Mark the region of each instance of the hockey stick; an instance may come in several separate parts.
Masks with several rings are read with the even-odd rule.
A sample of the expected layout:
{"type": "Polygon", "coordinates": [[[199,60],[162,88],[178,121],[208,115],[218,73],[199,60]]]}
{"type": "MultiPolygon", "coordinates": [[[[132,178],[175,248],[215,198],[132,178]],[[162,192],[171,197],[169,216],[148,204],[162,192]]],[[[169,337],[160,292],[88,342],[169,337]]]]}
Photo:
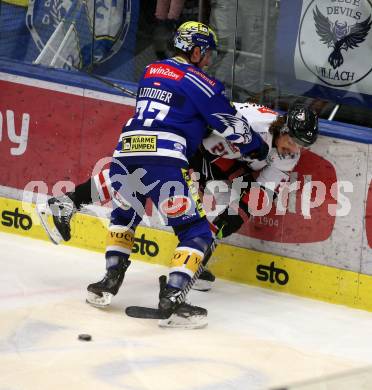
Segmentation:
{"type": "Polygon", "coordinates": [[[89,69],[87,70],[83,68],[79,68],[75,66],[71,63],[70,65],[73,69],[86,75],[101,82],[106,85],[116,89],[125,94],[131,97],[136,98],[137,94],[134,92],[128,89],[123,87],[116,83],[108,80],[102,77],[92,73],[93,72],[89,69]]]}
{"type": "Polygon", "coordinates": [[[136,98],[137,94],[134,92],[130,90],[125,88],[114,82],[107,80],[102,77],[95,74],[91,73],[91,71],[83,69],[84,68],[80,69],[72,65],[72,67],[76,70],[85,74],[109,86],[118,90],[127,95],[131,97],[136,98]]]}
{"type": "MultiPolygon", "coordinates": [[[[208,247],[203,259],[198,269],[195,273],[193,277],[187,284],[184,289],[182,289],[176,299],[176,303],[179,305],[185,301],[187,295],[193,286],[200,275],[205,269],[207,264],[210,259],[212,254],[216,247],[215,241],[213,241],[211,245],[208,247]]],[[[125,312],[129,317],[147,319],[166,319],[170,316],[165,316],[159,309],[139,306],[128,306],[125,310],[125,312]]],[[[159,279],[161,285],[166,282],[166,278],[163,274],[159,279]]]]}

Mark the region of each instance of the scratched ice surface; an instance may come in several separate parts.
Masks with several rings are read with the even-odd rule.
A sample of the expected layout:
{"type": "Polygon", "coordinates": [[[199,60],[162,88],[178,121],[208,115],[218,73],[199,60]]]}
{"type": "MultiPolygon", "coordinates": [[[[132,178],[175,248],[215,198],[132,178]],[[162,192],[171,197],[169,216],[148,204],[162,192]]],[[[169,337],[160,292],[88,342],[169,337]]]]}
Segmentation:
{"type": "Polygon", "coordinates": [[[192,292],[190,301],[209,309],[209,327],[199,330],[160,329],[155,320],[142,320],[125,317],[124,307],[133,304],[156,306],[158,293],[157,278],[167,269],[135,261],[128,271],[123,287],[108,310],[95,309],[85,303],[85,287],[102,276],[104,272],[104,256],[100,254],[1,233],[0,240],[0,390],[93,390],[119,389],[132,390],[249,390],[264,389],[361,368],[372,364],[372,314],[356,310],[219,280],[211,293],[192,292]],[[91,342],[81,342],[76,337],[81,333],[89,333],[93,338],[91,342]]]}

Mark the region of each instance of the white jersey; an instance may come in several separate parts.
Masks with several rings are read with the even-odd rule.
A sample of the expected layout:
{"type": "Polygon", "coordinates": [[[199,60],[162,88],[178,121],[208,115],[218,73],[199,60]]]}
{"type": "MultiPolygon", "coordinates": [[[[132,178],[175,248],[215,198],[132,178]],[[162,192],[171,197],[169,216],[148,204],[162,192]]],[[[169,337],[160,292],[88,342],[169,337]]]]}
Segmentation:
{"type": "MultiPolygon", "coordinates": [[[[235,107],[248,121],[253,130],[260,134],[269,147],[269,152],[267,158],[262,161],[247,158],[242,156],[238,147],[217,133],[213,133],[203,140],[203,146],[207,151],[216,156],[231,159],[237,159],[245,161],[250,169],[256,171],[260,171],[256,181],[261,185],[274,191],[280,183],[289,180],[289,174],[296,165],[300,157],[300,153],[287,156],[279,156],[276,148],[272,146],[272,136],[269,132],[269,128],[272,122],[276,119],[278,114],[266,107],[257,104],[241,103],[234,103],[235,107]]],[[[108,170],[104,170],[93,177],[101,202],[109,201],[111,197],[111,184],[108,170]]]]}
{"type": "Polygon", "coordinates": [[[249,103],[234,103],[235,108],[247,119],[249,124],[254,131],[260,135],[269,147],[269,153],[265,160],[261,161],[242,156],[238,147],[221,136],[214,132],[208,137],[203,140],[203,147],[210,153],[217,156],[230,159],[237,159],[246,161],[249,168],[255,171],[260,171],[258,176],[256,182],[263,186],[272,190],[276,189],[280,183],[289,180],[289,174],[294,168],[298,162],[300,157],[300,153],[283,156],[278,154],[277,149],[272,146],[272,135],[269,131],[271,123],[277,119],[278,113],[266,107],[260,105],[249,103]]]}

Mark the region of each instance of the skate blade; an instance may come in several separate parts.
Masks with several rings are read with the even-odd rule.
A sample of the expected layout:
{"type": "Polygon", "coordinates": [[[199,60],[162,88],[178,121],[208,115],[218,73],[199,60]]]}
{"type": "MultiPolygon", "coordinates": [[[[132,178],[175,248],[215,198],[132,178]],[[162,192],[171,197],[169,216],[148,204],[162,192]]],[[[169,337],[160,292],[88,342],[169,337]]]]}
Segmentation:
{"type": "Polygon", "coordinates": [[[177,314],[173,314],[167,319],[162,319],[158,321],[158,326],[164,328],[172,328],[195,329],[199,329],[204,328],[208,325],[208,321],[207,316],[192,316],[185,318],[177,315],[177,314]]]}
{"type": "Polygon", "coordinates": [[[63,240],[62,237],[56,228],[50,224],[48,219],[52,214],[51,210],[47,204],[38,204],[36,207],[36,211],[42,226],[47,234],[50,240],[56,245],[57,245],[63,240]]]}
{"type": "Polygon", "coordinates": [[[211,290],[212,286],[212,282],[200,279],[197,279],[193,286],[192,287],[193,290],[201,291],[205,292],[211,290]]]}
{"type": "Polygon", "coordinates": [[[102,297],[94,293],[88,291],[86,301],[89,304],[97,308],[104,308],[110,305],[111,301],[113,295],[111,293],[105,292],[102,293],[102,297]]]}

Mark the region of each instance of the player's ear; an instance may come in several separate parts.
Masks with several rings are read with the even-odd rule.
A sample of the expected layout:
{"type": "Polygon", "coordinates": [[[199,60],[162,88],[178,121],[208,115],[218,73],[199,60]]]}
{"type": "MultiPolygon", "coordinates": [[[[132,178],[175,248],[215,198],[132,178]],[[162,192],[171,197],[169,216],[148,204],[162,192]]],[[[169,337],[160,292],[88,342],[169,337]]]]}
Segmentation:
{"type": "Polygon", "coordinates": [[[201,60],[202,58],[201,51],[200,47],[196,46],[194,47],[193,47],[190,59],[193,64],[198,64],[201,60]]]}

